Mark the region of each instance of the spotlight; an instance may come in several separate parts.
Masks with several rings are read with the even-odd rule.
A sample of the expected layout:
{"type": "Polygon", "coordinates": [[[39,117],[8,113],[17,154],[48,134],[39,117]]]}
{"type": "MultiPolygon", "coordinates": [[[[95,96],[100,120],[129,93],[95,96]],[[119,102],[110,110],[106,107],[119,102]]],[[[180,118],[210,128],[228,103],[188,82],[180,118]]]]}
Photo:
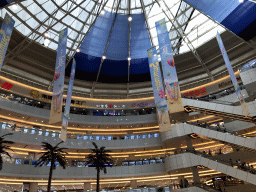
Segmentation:
{"type": "Polygon", "coordinates": [[[102,58],[104,61],[106,58],[106,56],[103,55],[102,58]]]}
{"type": "Polygon", "coordinates": [[[18,9],[18,5],[16,4],[14,4],[13,7],[14,10],[18,9]]]}
{"type": "Polygon", "coordinates": [[[47,48],[50,42],[50,40],[49,39],[45,39],[44,42],[44,44],[47,48]]]}
{"type": "Polygon", "coordinates": [[[48,38],[49,36],[50,38],[50,34],[47,32],[46,31],[44,35],[46,35],[44,36],[48,38]]]}
{"type": "Polygon", "coordinates": [[[130,15],[128,18],[129,23],[130,22],[132,21],[132,17],[130,15]]]}
{"type": "Polygon", "coordinates": [[[81,49],[76,49],[76,53],[77,51],[79,54],[80,50],[81,49]]]}
{"type": "Polygon", "coordinates": [[[102,9],[101,14],[104,15],[105,13],[104,9],[103,11],[102,9]]]}
{"type": "Polygon", "coordinates": [[[132,60],[130,59],[132,58],[128,57],[128,61],[132,60]]]}
{"type": "Polygon", "coordinates": [[[243,3],[245,1],[243,0],[239,0],[240,3],[243,3]]]}

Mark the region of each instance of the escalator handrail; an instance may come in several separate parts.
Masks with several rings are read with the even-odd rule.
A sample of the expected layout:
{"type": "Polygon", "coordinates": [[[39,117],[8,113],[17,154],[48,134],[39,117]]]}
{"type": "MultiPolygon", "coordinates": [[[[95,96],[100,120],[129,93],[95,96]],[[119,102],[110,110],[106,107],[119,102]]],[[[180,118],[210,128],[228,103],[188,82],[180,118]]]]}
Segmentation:
{"type": "Polygon", "coordinates": [[[188,99],[197,100],[202,101],[215,103],[219,104],[228,105],[234,105],[234,103],[232,102],[225,101],[213,99],[209,99],[195,98],[191,97],[183,96],[183,98],[188,99]]]}
{"type": "MultiPolygon", "coordinates": [[[[235,168],[235,166],[239,169],[240,166],[241,168],[241,164],[237,163],[232,161],[232,165],[231,162],[220,158],[217,157],[219,156],[214,156],[198,151],[197,151],[193,149],[186,149],[185,153],[186,152],[193,153],[193,154],[202,156],[211,160],[223,163],[224,164],[235,168]]],[[[254,172],[254,174],[256,174],[256,170],[253,168],[254,169],[250,168],[249,172],[253,174],[252,172],[254,172]]],[[[249,171],[246,170],[242,170],[247,172],[249,171]]]]}
{"type": "Polygon", "coordinates": [[[191,125],[198,126],[202,128],[208,129],[220,132],[227,133],[237,136],[240,136],[237,132],[226,129],[223,129],[219,127],[215,128],[217,127],[209,126],[208,124],[205,128],[202,124],[199,124],[191,122],[184,122],[191,125]]]}

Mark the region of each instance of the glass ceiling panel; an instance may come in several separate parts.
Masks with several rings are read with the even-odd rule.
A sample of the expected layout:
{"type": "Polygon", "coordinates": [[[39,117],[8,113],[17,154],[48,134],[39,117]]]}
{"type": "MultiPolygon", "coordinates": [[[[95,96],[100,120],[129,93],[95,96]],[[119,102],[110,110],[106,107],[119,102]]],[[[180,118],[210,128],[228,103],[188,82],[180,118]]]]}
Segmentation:
{"type": "MultiPolygon", "coordinates": [[[[43,45],[45,37],[45,32],[48,31],[50,35],[49,40],[50,40],[49,47],[54,50],[57,50],[58,34],[62,29],[68,27],[68,53],[71,57],[84,38],[89,28],[94,22],[97,17],[98,10],[107,0],[27,0],[1,10],[2,19],[7,11],[16,22],[15,25],[16,29],[26,36],[27,36],[43,45]]],[[[172,25],[173,21],[178,29],[180,27],[175,20],[176,19],[182,27],[178,30],[185,33],[195,48],[207,41],[215,36],[218,29],[221,32],[226,30],[210,20],[207,17],[195,10],[184,2],[180,0],[159,0],[161,8],[156,1],[156,0],[130,0],[131,14],[142,13],[146,13],[145,17],[148,23],[149,28],[148,30],[152,38],[153,44],[158,47],[157,36],[155,26],[155,22],[165,18],[170,36],[171,43],[175,49],[173,53],[177,54],[189,51],[188,47],[172,25]],[[168,16],[172,22],[166,17],[165,12],[168,16]],[[176,18],[171,17],[173,13],[176,18]],[[141,1],[145,4],[142,6],[141,1]]],[[[117,13],[124,14],[129,14],[128,0],[121,0],[121,3],[117,13]]],[[[105,10],[115,12],[119,0],[108,0],[105,7],[105,10]]]]}

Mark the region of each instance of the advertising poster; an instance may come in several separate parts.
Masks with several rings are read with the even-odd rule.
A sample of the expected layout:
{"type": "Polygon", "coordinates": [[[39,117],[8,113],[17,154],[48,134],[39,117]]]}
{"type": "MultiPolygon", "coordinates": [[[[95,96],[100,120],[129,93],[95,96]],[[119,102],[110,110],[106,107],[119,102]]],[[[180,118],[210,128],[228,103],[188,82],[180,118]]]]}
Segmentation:
{"type": "Polygon", "coordinates": [[[184,111],[179,85],[173,55],[171,44],[169,38],[169,34],[166,25],[165,19],[163,19],[155,23],[159,45],[160,54],[161,58],[161,63],[163,72],[165,87],[169,109],[169,113],[175,113],[179,112],[184,111]]]}
{"type": "Polygon", "coordinates": [[[165,93],[164,88],[162,82],[162,78],[158,60],[157,52],[155,46],[147,51],[148,55],[149,64],[151,77],[152,84],[154,95],[155,103],[157,114],[160,132],[163,132],[171,130],[170,117],[169,118],[168,105],[165,97],[165,93]]]}
{"type": "Polygon", "coordinates": [[[248,116],[250,114],[246,103],[245,102],[242,93],[235,75],[229,59],[225,49],[224,45],[220,36],[219,32],[217,32],[217,36],[216,36],[220,49],[221,52],[226,65],[228,71],[231,78],[231,80],[233,83],[234,87],[236,91],[236,93],[241,104],[241,106],[245,114],[245,116],[248,116]]]}
{"type": "Polygon", "coordinates": [[[3,21],[0,32],[0,72],[4,61],[4,60],[9,43],[14,26],[15,22],[7,13],[6,14],[3,21]]]}
{"type": "Polygon", "coordinates": [[[65,67],[66,59],[66,55],[67,39],[68,29],[67,28],[60,32],[59,36],[59,40],[57,53],[56,62],[56,66],[55,70],[53,88],[53,92],[51,106],[50,116],[49,120],[49,124],[58,123],[56,122],[61,122],[62,112],[63,93],[64,87],[65,67]]]}
{"type": "Polygon", "coordinates": [[[71,71],[69,83],[67,95],[65,109],[63,117],[61,132],[61,134],[60,139],[65,142],[66,141],[67,131],[69,116],[71,100],[73,87],[74,79],[75,77],[76,63],[75,59],[73,58],[72,68],[71,71]]]}

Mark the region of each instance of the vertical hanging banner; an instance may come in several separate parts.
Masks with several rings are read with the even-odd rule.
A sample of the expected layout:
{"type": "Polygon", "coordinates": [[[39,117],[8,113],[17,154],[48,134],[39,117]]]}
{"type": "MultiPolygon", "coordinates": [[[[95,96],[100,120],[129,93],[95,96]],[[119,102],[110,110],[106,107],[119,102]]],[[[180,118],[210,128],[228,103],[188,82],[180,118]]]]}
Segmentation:
{"type": "Polygon", "coordinates": [[[151,77],[152,84],[154,95],[155,103],[157,114],[158,119],[159,127],[160,132],[169,131],[171,127],[169,114],[168,111],[168,106],[167,102],[165,98],[165,93],[164,88],[162,84],[162,78],[158,60],[157,52],[155,46],[147,51],[148,55],[149,64],[151,77]]]}
{"type": "Polygon", "coordinates": [[[165,87],[169,109],[169,113],[174,113],[184,111],[179,85],[173,55],[171,44],[169,38],[169,34],[166,25],[165,19],[163,19],[155,23],[159,45],[160,54],[161,58],[161,63],[163,72],[165,87]]]}
{"type": "Polygon", "coordinates": [[[12,32],[14,27],[15,22],[6,12],[6,14],[3,21],[0,32],[0,72],[4,61],[4,60],[9,43],[12,32]]]}
{"type": "Polygon", "coordinates": [[[236,93],[240,102],[242,107],[246,117],[247,116],[250,114],[246,103],[245,102],[238,83],[236,78],[232,67],[229,59],[225,49],[224,45],[220,36],[219,32],[217,32],[217,36],[216,36],[220,49],[221,52],[224,60],[232,82],[236,91],[236,93]]]}
{"type": "Polygon", "coordinates": [[[71,71],[69,83],[67,95],[65,109],[63,117],[61,133],[60,139],[65,142],[66,141],[67,131],[69,116],[71,100],[73,87],[74,79],[75,77],[76,63],[75,59],[73,58],[72,68],[71,71]]]}
{"type": "Polygon", "coordinates": [[[67,28],[60,32],[59,36],[58,51],[57,49],[56,65],[55,70],[53,87],[53,91],[50,114],[49,123],[50,124],[56,123],[61,121],[62,113],[62,109],[63,95],[64,85],[65,69],[66,55],[67,39],[68,29],[67,28]]]}

